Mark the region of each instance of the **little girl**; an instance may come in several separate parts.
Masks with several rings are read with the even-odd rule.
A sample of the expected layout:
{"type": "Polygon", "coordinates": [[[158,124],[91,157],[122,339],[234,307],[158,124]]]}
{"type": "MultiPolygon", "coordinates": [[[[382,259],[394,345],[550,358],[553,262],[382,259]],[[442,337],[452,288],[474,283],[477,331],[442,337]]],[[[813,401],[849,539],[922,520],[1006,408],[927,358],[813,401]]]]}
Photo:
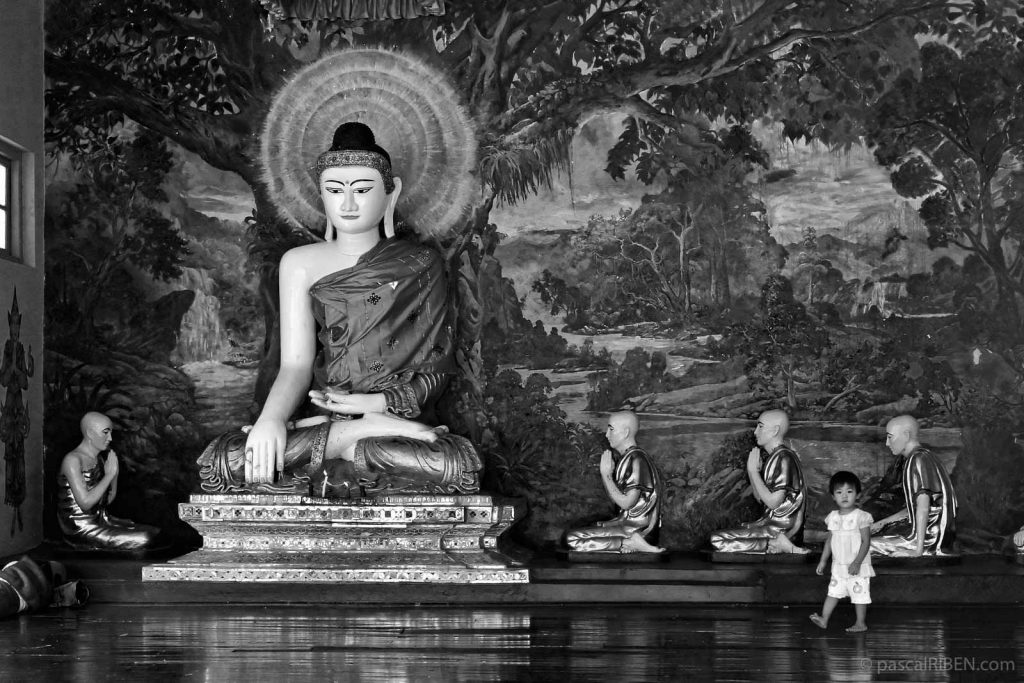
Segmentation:
{"type": "Polygon", "coordinates": [[[847,471],[839,471],[832,476],[829,482],[829,490],[838,509],[829,513],[825,520],[829,535],[816,570],[817,575],[822,575],[831,554],[832,558],[831,578],[821,614],[812,614],[809,619],[819,627],[826,628],[830,617],[840,599],[849,596],[855,609],[856,622],[845,631],[850,632],[862,632],[868,630],[865,622],[867,607],[870,602],[870,577],[875,575],[870,559],[870,528],[873,522],[872,515],[857,508],[857,499],[861,491],[861,482],[855,474],[847,471]]]}

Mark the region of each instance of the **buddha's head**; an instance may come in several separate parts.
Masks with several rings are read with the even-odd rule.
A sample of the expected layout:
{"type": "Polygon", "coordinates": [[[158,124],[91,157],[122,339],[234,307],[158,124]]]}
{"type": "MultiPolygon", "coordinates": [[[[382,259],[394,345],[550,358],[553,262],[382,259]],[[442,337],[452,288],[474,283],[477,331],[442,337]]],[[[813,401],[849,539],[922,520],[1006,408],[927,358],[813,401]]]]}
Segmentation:
{"type": "Polygon", "coordinates": [[[392,176],[390,155],[376,143],[373,132],[365,124],[349,121],[336,129],[330,149],[318,157],[316,167],[319,191],[328,220],[326,239],[331,242],[335,235],[353,235],[379,229],[383,221],[385,235],[389,237],[394,234],[393,214],[401,189],[401,180],[392,176]]]}

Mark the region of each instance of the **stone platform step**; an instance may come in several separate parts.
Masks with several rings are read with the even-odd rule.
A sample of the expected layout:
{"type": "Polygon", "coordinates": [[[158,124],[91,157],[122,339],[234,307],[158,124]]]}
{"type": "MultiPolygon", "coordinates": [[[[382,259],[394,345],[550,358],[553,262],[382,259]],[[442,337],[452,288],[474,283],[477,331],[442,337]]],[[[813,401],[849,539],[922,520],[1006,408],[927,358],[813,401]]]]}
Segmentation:
{"type": "Polygon", "coordinates": [[[529,582],[529,574],[526,568],[509,566],[508,559],[485,550],[452,552],[372,553],[271,553],[200,550],[168,562],[142,567],[142,581],[191,581],[196,582],[333,584],[342,583],[428,583],[487,584],[524,583],[529,582]]]}

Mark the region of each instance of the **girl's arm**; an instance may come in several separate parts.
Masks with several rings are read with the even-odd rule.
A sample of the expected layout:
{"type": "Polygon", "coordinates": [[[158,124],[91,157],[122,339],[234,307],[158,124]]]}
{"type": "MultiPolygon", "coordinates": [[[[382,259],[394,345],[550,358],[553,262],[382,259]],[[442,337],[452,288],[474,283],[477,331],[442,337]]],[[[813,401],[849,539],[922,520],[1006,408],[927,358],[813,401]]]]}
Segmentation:
{"type": "Polygon", "coordinates": [[[860,528],[861,537],[861,541],[859,550],[853,561],[849,564],[849,574],[853,576],[859,575],[861,564],[870,552],[871,525],[860,528]]]}
{"type": "Polygon", "coordinates": [[[829,531],[826,536],[824,548],[815,573],[819,575],[823,574],[826,567],[831,556],[831,531],[829,531]]]}

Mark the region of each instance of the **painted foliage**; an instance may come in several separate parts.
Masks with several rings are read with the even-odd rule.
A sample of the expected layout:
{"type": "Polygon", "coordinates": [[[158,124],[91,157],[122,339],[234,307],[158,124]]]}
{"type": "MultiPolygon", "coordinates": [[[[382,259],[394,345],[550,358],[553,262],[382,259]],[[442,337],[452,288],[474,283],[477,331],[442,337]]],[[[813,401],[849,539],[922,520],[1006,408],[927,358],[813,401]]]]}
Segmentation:
{"type": "MultiPolygon", "coordinates": [[[[1016,15],[993,3],[756,2],[411,3],[402,15],[281,14],[282,3],[191,0],[57,2],[47,17],[48,141],[61,162],[49,180],[47,216],[47,432],[56,458],[78,439],[70,417],[98,408],[114,418],[135,497],[121,497],[132,518],[171,525],[174,505],[194,487],[194,458],[213,435],[252,418],[277,370],[277,265],[284,250],[321,237],[319,225],[295,226],[281,217],[258,159],[267,105],[291,75],[323,56],[348,47],[394,45],[445,72],[477,127],[479,197],[449,235],[429,239],[446,256],[458,318],[459,376],[448,391],[446,422],[482,449],[489,490],[526,497],[533,512],[518,532],[532,545],[554,543],[564,528],[609,512],[596,472],[603,412],[629,406],[642,414],[641,440],[664,471],[668,500],[661,545],[696,548],[709,530],[750,513],[720,488],[750,449],[743,431],[761,410],[784,406],[798,425],[791,434],[817,496],[831,471],[845,467],[879,483],[889,465],[878,425],[899,412],[917,415],[961,488],[965,545],[988,549],[1024,520],[1015,432],[1020,431],[1021,315],[1024,275],[1020,253],[1023,52],[1016,15]]],[[[875,487],[877,506],[892,505],[891,491],[875,487]]]]}

